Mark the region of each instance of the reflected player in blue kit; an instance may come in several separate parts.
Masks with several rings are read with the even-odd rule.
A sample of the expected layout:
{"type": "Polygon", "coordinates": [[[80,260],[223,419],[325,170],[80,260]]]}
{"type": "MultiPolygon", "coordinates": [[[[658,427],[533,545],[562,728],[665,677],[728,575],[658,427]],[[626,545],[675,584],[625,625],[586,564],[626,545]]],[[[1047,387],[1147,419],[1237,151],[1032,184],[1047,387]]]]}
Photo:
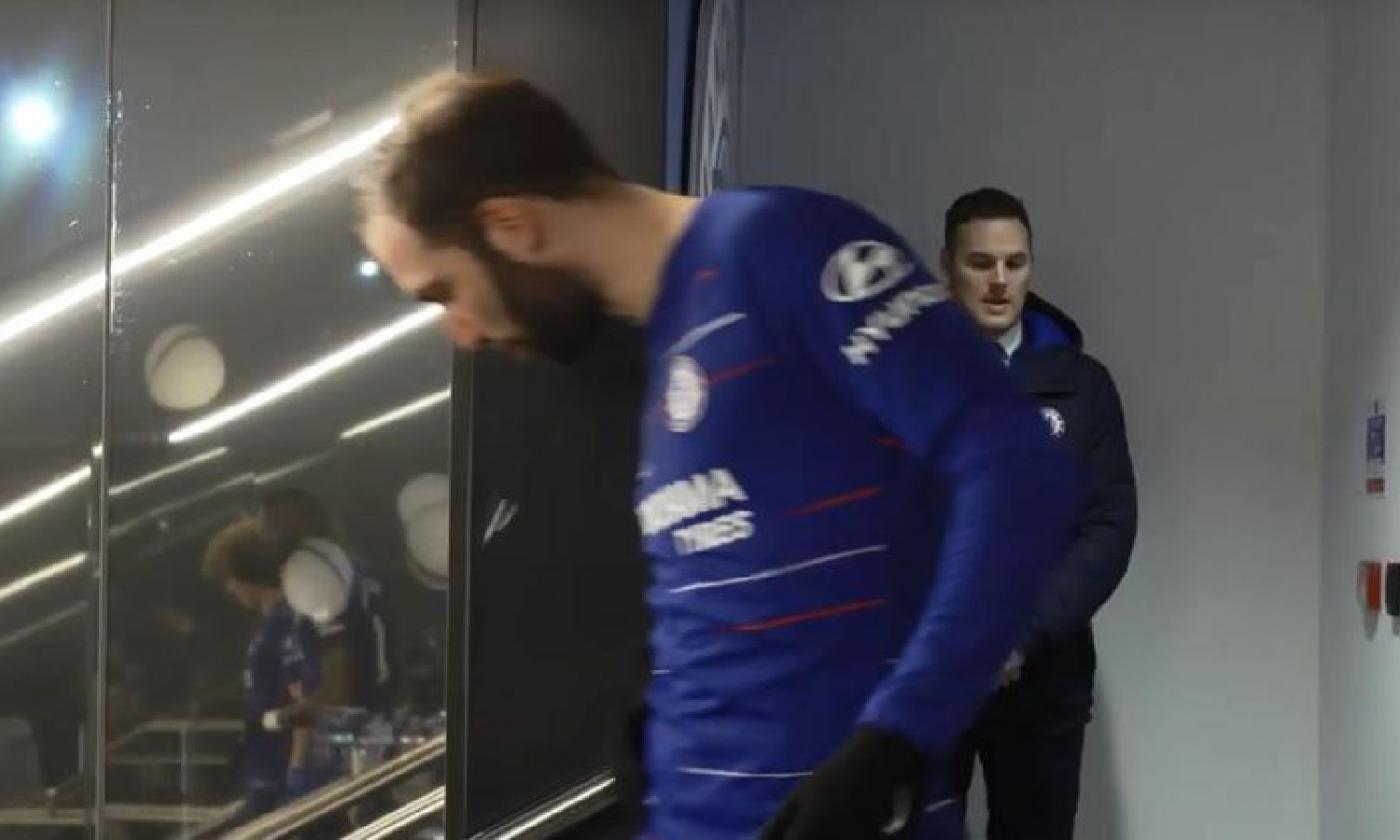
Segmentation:
{"type": "Polygon", "coordinates": [[[286,801],[309,792],[317,775],[311,763],[308,697],[318,689],[320,681],[318,638],[312,623],[292,612],[283,596],[280,579],[284,556],[277,545],[252,519],[235,522],[213,538],[208,551],[209,562],[221,571],[226,590],[240,605],[258,614],[259,622],[248,646],[243,681],[245,714],[243,755],[244,801],[236,822],[244,822],[278,807],[286,801]]]}
{"type": "Polygon", "coordinates": [[[298,550],[316,555],[335,553],[333,557],[321,557],[328,567],[341,570],[346,575],[342,609],[317,626],[322,651],[324,690],[320,699],[323,705],[361,709],[377,716],[391,712],[393,683],[392,624],[382,581],[363,564],[337,545],[329,511],[315,496],[297,487],[270,491],[260,501],[258,516],[261,526],[278,541],[285,556],[294,556],[298,550]]]}
{"type": "Polygon", "coordinates": [[[1072,467],[990,347],[896,233],[865,211],[839,198],[788,188],[733,190],[700,201],[621,181],[555,101],[518,78],[443,74],[422,82],[362,187],[362,237],[405,293],[444,307],[446,327],[457,345],[570,361],[587,352],[605,314],[646,325],[648,382],[642,413],[636,512],[651,566],[653,684],[648,692],[644,743],[649,812],[645,836],[657,840],[846,840],[962,837],[947,761],[1014,648],[1021,642],[1043,581],[1062,552],[1078,493],[1072,467]]]}

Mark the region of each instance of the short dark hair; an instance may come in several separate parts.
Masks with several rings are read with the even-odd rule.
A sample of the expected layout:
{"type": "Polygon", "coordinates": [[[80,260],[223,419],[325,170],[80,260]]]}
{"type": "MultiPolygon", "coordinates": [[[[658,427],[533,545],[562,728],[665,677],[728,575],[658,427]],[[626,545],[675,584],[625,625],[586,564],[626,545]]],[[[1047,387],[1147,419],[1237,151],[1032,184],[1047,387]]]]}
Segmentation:
{"type": "Polygon", "coordinates": [[[330,514],[320,500],[308,491],[298,488],[287,488],[270,491],[261,498],[260,507],[264,525],[275,539],[290,548],[309,538],[332,536],[332,522],[330,514]]]}
{"type": "Polygon", "coordinates": [[[522,79],[503,74],[441,72],[418,82],[405,98],[399,123],[380,145],[373,166],[360,185],[361,213],[386,211],[434,245],[472,245],[479,241],[474,214],[481,201],[500,196],[536,196],[563,200],[593,194],[602,184],[619,178],[599,154],[585,131],[556,100],[522,79]]]}
{"type": "Polygon", "coordinates": [[[1024,204],[1018,197],[997,188],[985,187],[961,195],[950,205],[945,214],[944,233],[944,246],[951,249],[955,246],[958,227],[968,223],[981,220],[1014,219],[1020,221],[1026,229],[1029,238],[1033,233],[1029,215],[1024,204]]]}
{"type": "Polygon", "coordinates": [[[281,572],[287,555],[275,539],[254,519],[243,518],[227,526],[212,539],[205,557],[205,572],[212,577],[229,579],[251,585],[273,588],[281,586],[281,572]]]}

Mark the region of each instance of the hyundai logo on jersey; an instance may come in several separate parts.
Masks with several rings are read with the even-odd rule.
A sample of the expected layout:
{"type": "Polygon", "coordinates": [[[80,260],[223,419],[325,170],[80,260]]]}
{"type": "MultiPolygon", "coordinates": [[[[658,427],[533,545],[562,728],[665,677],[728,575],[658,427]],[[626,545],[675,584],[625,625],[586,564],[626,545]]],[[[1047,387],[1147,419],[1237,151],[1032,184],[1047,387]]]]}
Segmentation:
{"type": "Polygon", "coordinates": [[[856,302],[876,296],[896,286],[913,272],[914,264],[898,249],[888,244],[873,240],[863,240],[846,244],[828,260],[822,275],[822,291],[827,298],[835,302],[856,302]]]}

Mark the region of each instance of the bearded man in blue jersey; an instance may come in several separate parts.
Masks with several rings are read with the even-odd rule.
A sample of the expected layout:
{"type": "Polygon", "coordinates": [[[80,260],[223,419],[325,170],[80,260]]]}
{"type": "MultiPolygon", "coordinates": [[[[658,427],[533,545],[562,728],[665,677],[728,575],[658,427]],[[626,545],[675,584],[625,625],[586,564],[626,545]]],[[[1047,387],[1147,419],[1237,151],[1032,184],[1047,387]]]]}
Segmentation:
{"type": "Polygon", "coordinates": [[[1077,495],[1073,470],[992,349],[899,237],[871,214],[839,198],[788,188],[733,190],[700,201],[620,180],[558,103],[521,79],[444,73],[414,89],[362,188],[361,233],[367,247],[408,295],[443,307],[446,330],[463,349],[490,347],[567,362],[587,352],[605,315],[646,326],[648,378],[636,510],[652,570],[653,666],[644,737],[650,811],[645,836],[662,840],[846,840],[961,837],[949,764],[954,748],[1025,633],[1043,581],[1063,550],[1077,495]]]}

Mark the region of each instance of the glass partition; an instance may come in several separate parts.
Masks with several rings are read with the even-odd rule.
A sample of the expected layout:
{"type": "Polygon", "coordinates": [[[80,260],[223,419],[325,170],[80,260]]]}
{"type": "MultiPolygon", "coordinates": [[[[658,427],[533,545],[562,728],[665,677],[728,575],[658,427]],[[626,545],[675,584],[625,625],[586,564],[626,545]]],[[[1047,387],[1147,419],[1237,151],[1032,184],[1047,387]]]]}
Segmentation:
{"type": "MultiPolygon", "coordinates": [[[[410,3],[316,3],[123,0],[114,3],[112,88],[116,97],[112,314],[108,365],[109,456],[106,826],[112,836],[182,836],[217,825],[216,834],[383,760],[442,729],[451,353],[433,329],[437,313],[401,299],[354,237],[349,178],[391,123],[394,97],[406,82],[452,63],[457,4],[452,0],[410,3]],[[267,572],[269,552],[285,570],[267,572]]],[[[401,804],[388,797],[356,809],[328,830],[346,828],[401,804]]]]}
{"type": "Polygon", "coordinates": [[[91,814],[92,709],[88,695],[97,616],[90,593],[98,546],[94,503],[98,498],[103,312],[105,284],[107,25],[105,5],[91,0],[13,0],[0,11],[0,292],[0,473],[0,681],[0,839],[88,837],[91,814]]]}
{"type": "MultiPolygon", "coordinates": [[[[395,97],[410,80],[473,58],[535,79],[575,109],[631,179],[660,181],[664,9],[626,0],[593,3],[426,0],[414,4],[195,0],[7,0],[0,10],[0,369],[9,393],[0,414],[0,839],[175,838],[250,836],[256,816],[327,791],[432,741],[446,728],[449,548],[472,555],[470,648],[454,667],[472,785],[450,790],[468,810],[471,830],[501,825],[604,769],[612,726],[638,696],[643,672],[643,576],[630,505],[640,371],[636,331],[619,327],[584,367],[567,372],[490,357],[460,366],[456,386],[482,392],[457,410],[458,460],[450,461],[453,358],[434,328],[437,312],[403,300],[357,242],[348,181],[392,124],[395,97]]],[[[367,828],[388,813],[414,812],[402,836],[441,836],[440,767],[311,828],[316,837],[367,828]]]]}

